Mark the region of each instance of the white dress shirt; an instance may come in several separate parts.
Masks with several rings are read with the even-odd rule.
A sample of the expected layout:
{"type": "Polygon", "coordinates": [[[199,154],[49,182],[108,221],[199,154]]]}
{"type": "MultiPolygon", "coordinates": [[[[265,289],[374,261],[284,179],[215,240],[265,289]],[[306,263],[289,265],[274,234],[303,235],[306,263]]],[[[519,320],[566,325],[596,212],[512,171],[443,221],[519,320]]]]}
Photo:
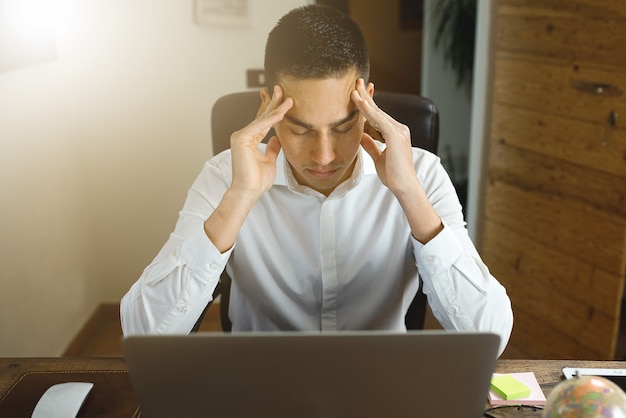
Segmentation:
{"type": "Polygon", "coordinates": [[[361,148],[352,176],[333,191],[328,197],[297,183],[282,152],[278,156],[276,177],[273,186],[256,203],[239,232],[235,246],[221,254],[205,234],[203,224],[220,202],[232,179],[230,150],[223,152],[207,162],[191,188],[173,233],[163,248],[121,301],[121,317],[124,334],[155,333],[188,333],[211,298],[224,267],[232,279],[229,313],[234,331],[295,330],[405,330],[404,316],[419,286],[419,272],[432,311],[444,328],[465,331],[493,331],[501,336],[501,352],[506,345],[512,328],[512,309],[505,289],[489,272],[469,238],[456,192],[438,157],[424,150],[413,148],[413,157],[418,177],[429,199],[444,225],[443,230],[424,246],[413,238],[406,217],[395,196],[379,180],[371,157],[361,148]]]}

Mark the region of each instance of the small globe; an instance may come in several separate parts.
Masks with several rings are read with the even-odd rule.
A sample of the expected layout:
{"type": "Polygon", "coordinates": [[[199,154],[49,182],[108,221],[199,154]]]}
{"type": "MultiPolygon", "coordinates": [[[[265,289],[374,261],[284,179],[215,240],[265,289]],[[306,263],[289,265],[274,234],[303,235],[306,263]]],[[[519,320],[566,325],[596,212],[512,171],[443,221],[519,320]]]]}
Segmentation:
{"type": "Polygon", "coordinates": [[[626,395],[623,390],[614,383],[604,378],[596,376],[580,376],[560,382],[549,394],[544,411],[544,418],[585,418],[589,417],[606,418],[626,418],[626,395]]]}

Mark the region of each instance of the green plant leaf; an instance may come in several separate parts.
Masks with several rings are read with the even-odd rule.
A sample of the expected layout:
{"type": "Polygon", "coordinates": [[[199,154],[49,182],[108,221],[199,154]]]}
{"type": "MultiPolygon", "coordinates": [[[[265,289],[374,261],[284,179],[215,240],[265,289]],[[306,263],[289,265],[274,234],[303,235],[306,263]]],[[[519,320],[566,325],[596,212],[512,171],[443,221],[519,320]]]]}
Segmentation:
{"type": "Polygon", "coordinates": [[[443,46],[444,62],[451,67],[455,74],[457,87],[464,87],[467,95],[471,96],[473,72],[476,20],[476,0],[438,0],[435,5],[435,18],[437,22],[437,27],[435,39],[435,47],[443,46]]]}

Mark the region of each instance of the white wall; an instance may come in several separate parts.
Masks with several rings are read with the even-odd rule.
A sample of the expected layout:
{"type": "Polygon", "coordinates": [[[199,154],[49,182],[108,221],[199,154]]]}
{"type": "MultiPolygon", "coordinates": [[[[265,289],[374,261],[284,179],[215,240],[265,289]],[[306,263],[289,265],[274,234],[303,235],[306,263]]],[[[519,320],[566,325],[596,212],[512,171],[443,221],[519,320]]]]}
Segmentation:
{"type": "Polygon", "coordinates": [[[467,158],[469,151],[469,146],[471,111],[471,103],[464,90],[456,87],[455,73],[445,64],[443,51],[441,46],[435,48],[434,44],[437,25],[434,14],[435,6],[438,0],[424,0],[424,11],[422,47],[422,72],[421,95],[430,98],[438,108],[440,115],[440,129],[439,154],[445,167],[452,177],[450,162],[447,157],[447,149],[451,151],[456,180],[465,180],[467,176],[467,158]]]}
{"type": "Polygon", "coordinates": [[[57,0],[54,7],[57,59],[44,64],[0,72],[0,264],[0,356],[58,356],[100,301],[118,301],[168,237],[189,187],[205,159],[210,158],[210,108],[221,94],[245,89],[245,68],[262,68],[265,37],[278,18],[289,9],[310,2],[303,0],[252,0],[255,12],[252,28],[200,27],[192,22],[192,0],[57,0]]]}
{"type": "Polygon", "coordinates": [[[482,238],[480,234],[484,212],[483,201],[486,177],[486,166],[491,120],[493,77],[493,49],[495,33],[494,23],[495,1],[489,0],[482,0],[477,3],[477,22],[473,88],[470,147],[468,170],[468,230],[474,242],[480,250],[482,238]]]}

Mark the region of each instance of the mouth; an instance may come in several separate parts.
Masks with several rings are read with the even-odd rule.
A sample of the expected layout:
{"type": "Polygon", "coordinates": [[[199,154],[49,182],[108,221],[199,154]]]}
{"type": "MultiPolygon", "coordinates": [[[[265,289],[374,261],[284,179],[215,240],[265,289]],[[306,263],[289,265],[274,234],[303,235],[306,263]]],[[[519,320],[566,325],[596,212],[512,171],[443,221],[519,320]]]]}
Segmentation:
{"type": "Polygon", "coordinates": [[[331,177],[337,173],[339,169],[337,168],[333,169],[319,170],[308,169],[309,173],[314,177],[320,179],[326,179],[331,177]]]}

